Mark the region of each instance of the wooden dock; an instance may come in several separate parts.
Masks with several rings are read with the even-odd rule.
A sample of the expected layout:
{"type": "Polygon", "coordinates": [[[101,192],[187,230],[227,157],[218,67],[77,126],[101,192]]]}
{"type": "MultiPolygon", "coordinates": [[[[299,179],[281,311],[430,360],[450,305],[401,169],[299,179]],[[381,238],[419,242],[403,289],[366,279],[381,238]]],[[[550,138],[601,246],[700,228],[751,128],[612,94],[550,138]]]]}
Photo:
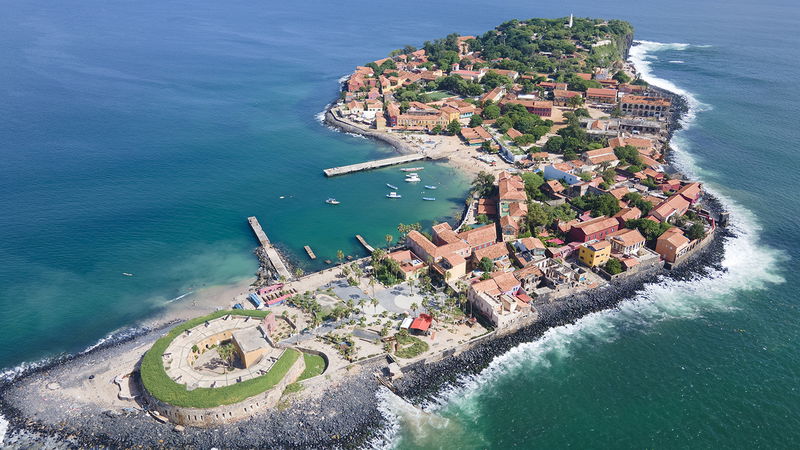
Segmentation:
{"type": "Polygon", "coordinates": [[[364,238],[360,235],[357,234],[355,237],[365,248],[365,249],[371,253],[375,252],[374,251],[374,248],[368,244],[364,238]]]}
{"type": "Polygon", "coordinates": [[[310,259],[315,260],[316,258],[316,256],[310,246],[306,245],[304,248],[310,258],[310,259]]]}
{"type": "Polygon", "coordinates": [[[292,278],[292,276],[279,254],[272,245],[256,217],[252,216],[247,218],[250,225],[264,250],[266,255],[277,274],[288,280],[292,278]]]}
{"type": "Polygon", "coordinates": [[[364,162],[350,165],[324,169],[325,175],[329,177],[378,168],[426,159],[426,156],[417,154],[406,155],[383,159],[364,162]]]}

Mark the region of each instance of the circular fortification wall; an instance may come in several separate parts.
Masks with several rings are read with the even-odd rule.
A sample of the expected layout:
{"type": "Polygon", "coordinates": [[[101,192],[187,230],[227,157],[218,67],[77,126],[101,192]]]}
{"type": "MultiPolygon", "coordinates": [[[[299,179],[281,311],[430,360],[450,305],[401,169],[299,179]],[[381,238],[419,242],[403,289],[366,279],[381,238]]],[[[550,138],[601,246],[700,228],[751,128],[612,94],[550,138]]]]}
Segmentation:
{"type": "Polygon", "coordinates": [[[216,312],[210,315],[190,320],[174,328],[156,342],[143,358],[140,371],[144,402],[152,409],[176,424],[195,426],[207,426],[233,422],[250,416],[259,410],[275,406],[286,386],[296,381],[305,369],[305,361],[301,351],[289,348],[276,348],[271,345],[261,324],[270,312],[233,310],[216,312]],[[193,363],[204,349],[211,349],[223,341],[234,340],[243,335],[250,340],[237,343],[238,353],[256,352],[257,356],[251,364],[216,372],[194,368],[193,363]]]}

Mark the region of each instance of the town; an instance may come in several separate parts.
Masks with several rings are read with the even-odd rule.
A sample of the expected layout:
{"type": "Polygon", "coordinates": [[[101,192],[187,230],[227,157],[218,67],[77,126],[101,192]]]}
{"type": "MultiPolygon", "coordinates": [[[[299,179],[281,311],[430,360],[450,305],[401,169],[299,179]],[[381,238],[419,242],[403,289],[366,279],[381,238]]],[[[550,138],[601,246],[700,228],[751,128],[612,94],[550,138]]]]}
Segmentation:
{"type": "Polygon", "coordinates": [[[712,239],[719,223],[702,205],[702,184],[685,180],[666,163],[667,142],[677,113],[672,97],[639,79],[633,67],[624,61],[631,31],[625,22],[571,18],[559,20],[510,21],[479,37],[451,35],[418,48],[408,46],[357,68],[343,84],[340,101],[330,108],[329,121],[392,142],[403,140],[430,158],[445,158],[476,175],[464,219],[460,224],[438,223],[428,233],[417,224],[398,226],[399,245],[373,249],[371,257],[349,263],[339,256],[339,267],[263,287],[237,308],[275,308],[276,313],[292,316],[297,335],[283,337],[321,351],[333,349],[340,367],[390,354],[399,366],[430,358],[490,334],[508,332],[537,320],[537,307],[618,280],[680,265],[712,239]]]}

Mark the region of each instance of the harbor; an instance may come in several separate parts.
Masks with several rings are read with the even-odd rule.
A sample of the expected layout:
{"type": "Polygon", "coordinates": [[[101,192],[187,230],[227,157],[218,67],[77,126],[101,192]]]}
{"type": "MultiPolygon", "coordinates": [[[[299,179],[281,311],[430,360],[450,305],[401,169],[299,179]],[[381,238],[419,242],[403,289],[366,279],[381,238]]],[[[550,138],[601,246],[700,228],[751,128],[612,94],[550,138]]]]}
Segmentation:
{"type": "Polygon", "coordinates": [[[418,154],[412,154],[370,161],[348,165],[325,169],[323,171],[326,176],[330,177],[374,169],[407,163],[410,162],[422,160],[427,158],[427,156],[418,154]]]}

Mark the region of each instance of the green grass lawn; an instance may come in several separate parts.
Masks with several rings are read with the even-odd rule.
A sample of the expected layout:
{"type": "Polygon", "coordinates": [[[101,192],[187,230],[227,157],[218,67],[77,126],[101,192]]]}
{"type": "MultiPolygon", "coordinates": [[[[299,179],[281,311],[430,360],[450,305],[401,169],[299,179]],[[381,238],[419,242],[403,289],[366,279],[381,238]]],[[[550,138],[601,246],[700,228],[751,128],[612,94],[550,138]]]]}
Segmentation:
{"type": "Polygon", "coordinates": [[[432,91],[430,92],[425,92],[426,95],[430,97],[432,101],[438,101],[444,99],[444,98],[453,97],[455,94],[445,91],[432,91]]]}
{"type": "Polygon", "coordinates": [[[171,341],[182,332],[205,322],[230,314],[263,318],[271,312],[267,311],[238,310],[218,311],[206,316],[189,320],[175,327],[157,341],[145,355],[141,365],[141,376],[144,387],[156,398],[166,403],[183,407],[208,408],[236,403],[270,389],[283,379],[300,355],[299,350],[287,349],[267,374],[247,381],[219,388],[198,388],[188,392],[185,385],[173,381],[167,374],[164,368],[162,357],[171,341]]]}
{"type": "Polygon", "coordinates": [[[400,345],[395,355],[401,358],[412,358],[430,349],[427,343],[414,336],[404,336],[396,335],[397,341],[400,345]]]}
{"type": "Polygon", "coordinates": [[[319,375],[323,373],[326,367],[325,360],[321,356],[309,353],[303,353],[304,361],[306,367],[304,371],[300,376],[297,381],[301,381],[319,375]]]}

